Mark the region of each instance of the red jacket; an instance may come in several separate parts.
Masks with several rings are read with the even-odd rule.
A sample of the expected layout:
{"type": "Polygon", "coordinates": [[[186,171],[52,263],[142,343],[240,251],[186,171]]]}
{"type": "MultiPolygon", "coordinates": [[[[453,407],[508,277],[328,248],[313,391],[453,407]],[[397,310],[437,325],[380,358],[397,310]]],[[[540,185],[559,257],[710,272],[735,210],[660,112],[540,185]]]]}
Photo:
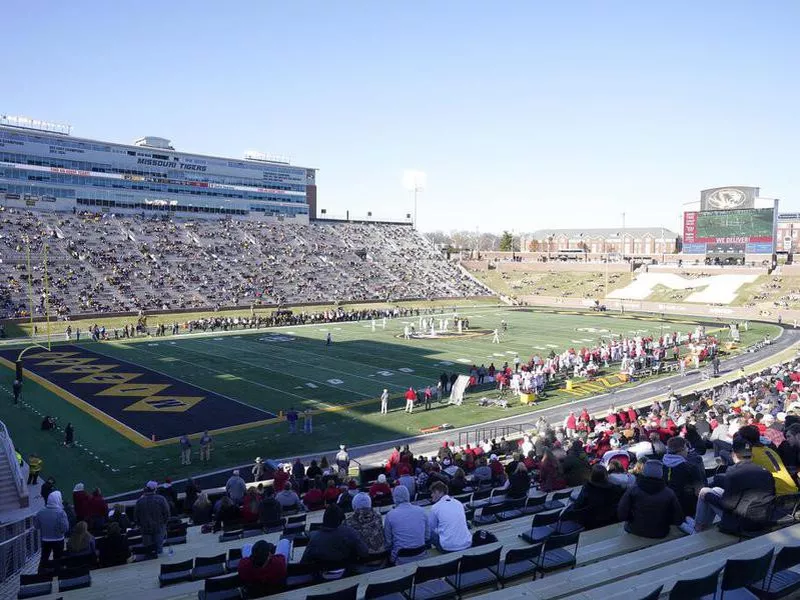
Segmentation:
{"type": "Polygon", "coordinates": [[[335,487],[330,487],[326,488],[323,495],[325,503],[328,504],[335,503],[339,496],[341,492],[340,492],[339,488],[335,487]]]}
{"type": "Polygon", "coordinates": [[[90,520],[94,518],[98,518],[104,521],[107,519],[108,511],[108,506],[102,495],[92,495],[89,499],[87,505],[87,516],[90,520]]]}
{"type": "Polygon", "coordinates": [[[89,514],[90,496],[85,490],[73,492],[73,504],[77,520],[86,520],[89,514]]]}
{"type": "Polygon", "coordinates": [[[253,565],[251,558],[244,558],[240,560],[237,571],[240,579],[245,585],[254,584],[284,585],[287,575],[287,566],[285,556],[276,554],[271,556],[264,565],[258,568],[253,565]]]}
{"type": "Polygon", "coordinates": [[[321,508],[324,503],[324,499],[323,492],[318,489],[314,488],[307,491],[303,497],[303,503],[310,509],[321,508]]]}
{"type": "Polygon", "coordinates": [[[369,492],[370,497],[374,499],[376,496],[381,495],[388,496],[392,494],[391,489],[388,484],[375,483],[370,487],[369,492]]]}
{"type": "Polygon", "coordinates": [[[282,469],[278,469],[274,474],[273,479],[273,487],[277,494],[277,492],[283,491],[285,483],[289,480],[289,474],[282,469]]]}

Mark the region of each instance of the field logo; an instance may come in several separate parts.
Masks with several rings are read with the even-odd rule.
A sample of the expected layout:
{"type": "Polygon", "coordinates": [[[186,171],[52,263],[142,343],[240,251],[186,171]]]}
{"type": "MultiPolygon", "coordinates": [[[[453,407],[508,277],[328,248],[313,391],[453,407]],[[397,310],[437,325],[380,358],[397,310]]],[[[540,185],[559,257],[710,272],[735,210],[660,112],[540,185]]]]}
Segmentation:
{"type": "Polygon", "coordinates": [[[708,276],[688,279],[676,274],[668,273],[645,273],[638,276],[630,285],[609,293],[608,298],[620,299],[645,300],[654,292],[657,286],[662,286],[672,290],[700,289],[687,297],[684,302],[713,304],[728,304],[734,301],[740,287],[757,279],[757,274],[733,274],[708,276]]]}
{"type": "Polygon", "coordinates": [[[276,334],[273,334],[258,338],[258,342],[269,343],[275,343],[290,342],[295,340],[295,338],[291,336],[276,334]]]}

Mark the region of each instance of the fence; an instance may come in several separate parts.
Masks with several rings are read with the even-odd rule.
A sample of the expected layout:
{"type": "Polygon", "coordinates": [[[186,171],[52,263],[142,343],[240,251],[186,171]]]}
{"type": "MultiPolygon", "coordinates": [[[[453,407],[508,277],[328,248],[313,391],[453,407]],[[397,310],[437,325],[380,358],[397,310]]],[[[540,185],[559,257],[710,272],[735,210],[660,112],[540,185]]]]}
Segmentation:
{"type": "Polygon", "coordinates": [[[5,581],[19,572],[36,552],[40,551],[40,539],[37,531],[34,526],[34,517],[27,517],[18,521],[5,525],[0,528],[0,554],[0,582],[5,581]]]}
{"type": "Polygon", "coordinates": [[[530,423],[516,423],[518,424],[498,425],[488,425],[475,428],[471,430],[458,432],[458,445],[463,446],[468,443],[472,445],[478,445],[485,440],[499,439],[502,437],[508,438],[513,437],[515,438],[523,436],[525,432],[534,428],[534,424],[530,423]]]}

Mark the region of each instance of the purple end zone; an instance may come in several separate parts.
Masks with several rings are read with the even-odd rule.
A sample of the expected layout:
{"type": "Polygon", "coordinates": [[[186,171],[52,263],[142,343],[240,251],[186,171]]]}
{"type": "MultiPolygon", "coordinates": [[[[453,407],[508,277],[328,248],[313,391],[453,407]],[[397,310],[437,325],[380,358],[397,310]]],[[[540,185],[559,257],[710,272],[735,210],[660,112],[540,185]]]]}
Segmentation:
{"type": "MultiPolygon", "coordinates": [[[[158,440],[176,438],[183,434],[202,433],[274,418],[274,414],[242,403],[224,396],[172,378],[132,363],[96,353],[79,346],[55,346],[51,352],[33,349],[24,355],[24,368],[48,381],[54,386],[68,392],[112,419],[148,439],[154,434],[158,440]]],[[[14,363],[19,354],[19,349],[0,350],[0,356],[14,363]]]]}

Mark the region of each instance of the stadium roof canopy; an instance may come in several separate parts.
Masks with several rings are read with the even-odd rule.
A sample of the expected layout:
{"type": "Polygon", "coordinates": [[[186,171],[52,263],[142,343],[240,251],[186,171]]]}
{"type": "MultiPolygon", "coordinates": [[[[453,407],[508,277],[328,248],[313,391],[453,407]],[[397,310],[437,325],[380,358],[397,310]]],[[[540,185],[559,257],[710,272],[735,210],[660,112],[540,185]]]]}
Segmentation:
{"type": "Polygon", "coordinates": [[[546,229],[538,230],[532,233],[531,237],[538,240],[545,240],[551,237],[558,237],[565,236],[570,239],[579,238],[620,238],[623,234],[627,237],[643,237],[647,235],[657,239],[661,239],[662,235],[668,239],[678,238],[680,235],[667,228],[655,227],[627,227],[623,230],[622,228],[595,228],[573,229],[546,229]]]}

